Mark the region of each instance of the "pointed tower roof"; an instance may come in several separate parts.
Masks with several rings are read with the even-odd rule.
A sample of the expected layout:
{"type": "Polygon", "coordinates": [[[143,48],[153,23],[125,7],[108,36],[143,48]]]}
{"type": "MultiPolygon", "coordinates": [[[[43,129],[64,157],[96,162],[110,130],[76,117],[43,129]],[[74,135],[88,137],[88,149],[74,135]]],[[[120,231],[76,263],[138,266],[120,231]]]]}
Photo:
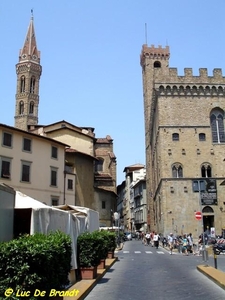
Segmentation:
{"type": "Polygon", "coordinates": [[[30,61],[37,63],[40,63],[40,51],[38,51],[37,46],[35,34],[33,18],[33,10],[31,10],[31,19],[29,24],[28,29],[25,40],[23,48],[20,50],[19,59],[20,62],[29,60],[30,61]]]}

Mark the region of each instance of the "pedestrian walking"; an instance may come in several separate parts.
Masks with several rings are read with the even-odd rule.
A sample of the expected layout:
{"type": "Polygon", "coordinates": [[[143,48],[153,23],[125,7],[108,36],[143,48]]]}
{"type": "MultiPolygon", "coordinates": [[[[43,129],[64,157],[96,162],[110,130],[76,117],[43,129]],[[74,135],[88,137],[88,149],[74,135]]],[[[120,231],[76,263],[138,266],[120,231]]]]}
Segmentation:
{"type": "Polygon", "coordinates": [[[159,246],[159,241],[160,237],[157,233],[156,231],[153,237],[154,246],[155,246],[157,250],[159,246]]]}
{"type": "Polygon", "coordinates": [[[151,244],[152,247],[154,247],[154,242],[153,238],[155,233],[153,230],[150,234],[151,244]]]}
{"type": "Polygon", "coordinates": [[[201,256],[203,247],[203,244],[202,235],[200,235],[198,240],[197,251],[195,251],[195,255],[197,256],[201,256]]]}
{"type": "Polygon", "coordinates": [[[148,247],[150,244],[150,233],[148,232],[145,237],[146,237],[146,242],[148,247]]]}
{"type": "Polygon", "coordinates": [[[187,249],[189,253],[193,253],[195,256],[195,253],[193,245],[193,240],[192,233],[189,233],[188,237],[187,235],[188,245],[187,249]]]}
{"type": "Polygon", "coordinates": [[[189,256],[188,255],[187,248],[188,244],[188,240],[186,234],[184,234],[182,240],[182,245],[183,243],[182,250],[183,255],[189,256]]]}
{"type": "Polygon", "coordinates": [[[141,232],[141,238],[142,244],[145,244],[145,236],[144,232],[141,232]]]}
{"type": "Polygon", "coordinates": [[[174,238],[173,233],[169,233],[171,234],[168,236],[168,241],[170,252],[171,256],[172,254],[172,252],[174,248],[175,239],[174,238]]]}
{"type": "Polygon", "coordinates": [[[162,243],[163,249],[166,245],[167,247],[167,239],[168,238],[164,237],[162,239],[162,243]]]}

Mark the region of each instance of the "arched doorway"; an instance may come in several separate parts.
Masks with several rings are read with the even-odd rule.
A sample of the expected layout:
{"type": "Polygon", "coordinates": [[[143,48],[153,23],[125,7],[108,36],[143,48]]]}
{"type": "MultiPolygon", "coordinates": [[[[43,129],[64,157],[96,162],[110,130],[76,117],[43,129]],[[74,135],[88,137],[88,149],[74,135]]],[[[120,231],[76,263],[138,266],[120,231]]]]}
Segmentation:
{"type": "Polygon", "coordinates": [[[210,229],[211,227],[215,227],[214,224],[214,210],[209,206],[205,206],[202,211],[203,219],[203,231],[209,231],[206,233],[210,234],[210,229]]]}

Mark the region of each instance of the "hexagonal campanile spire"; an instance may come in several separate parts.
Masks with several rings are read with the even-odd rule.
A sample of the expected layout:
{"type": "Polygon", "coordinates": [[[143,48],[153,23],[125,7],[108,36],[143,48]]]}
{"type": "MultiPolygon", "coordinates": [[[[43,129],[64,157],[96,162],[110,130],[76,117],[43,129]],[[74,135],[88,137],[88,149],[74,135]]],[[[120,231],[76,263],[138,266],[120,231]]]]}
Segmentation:
{"type": "Polygon", "coordinates": [[[15,120],[15,127],[23,130],[28,131],[30,126],[38,124],[38,117],[39,95],[39,83],[42,70],[40,63],[40,51],[38,51],[37,46],[34,28],[33,16],[33,12],[31,10],[32,14],[25,40],[24,45],[19,54],[19,61],[16,65],[17,81],[16,95],[15,120]]]}

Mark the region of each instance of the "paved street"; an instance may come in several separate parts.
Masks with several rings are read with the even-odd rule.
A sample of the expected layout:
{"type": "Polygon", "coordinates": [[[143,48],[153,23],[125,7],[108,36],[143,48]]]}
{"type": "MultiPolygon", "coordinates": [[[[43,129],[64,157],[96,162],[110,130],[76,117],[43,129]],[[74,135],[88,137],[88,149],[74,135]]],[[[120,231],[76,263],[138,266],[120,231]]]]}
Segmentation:
{"type": "MultiPolygon", "coordinates": [[[[162,248],[156,249],[150,246],[145,246],[139,241],[132,240],[125,243],[123,249],[117,253],[119,259],[94,288],[85,299],[87,300],[116,300],[114,299],[122,300],[137,299],[144,300],[150,299],[157,300],[164,299],[168,300],[185,299],[202,299],[206,300],[210,299],[217,300],[221,300],[225,298],[225,291],[210,280],[198,271],[195,267],[200,264],[206,264],[202,261],[202,257],[190,256],[184,256],[178,253],[171,255],[167,250],[162,248]]],[[[223,269],[225,262],[225,256],[218,256],[218,269],[223,269]]],[[[207,264],[214,266],[214,259],[210,258],[207,264]]]]}

